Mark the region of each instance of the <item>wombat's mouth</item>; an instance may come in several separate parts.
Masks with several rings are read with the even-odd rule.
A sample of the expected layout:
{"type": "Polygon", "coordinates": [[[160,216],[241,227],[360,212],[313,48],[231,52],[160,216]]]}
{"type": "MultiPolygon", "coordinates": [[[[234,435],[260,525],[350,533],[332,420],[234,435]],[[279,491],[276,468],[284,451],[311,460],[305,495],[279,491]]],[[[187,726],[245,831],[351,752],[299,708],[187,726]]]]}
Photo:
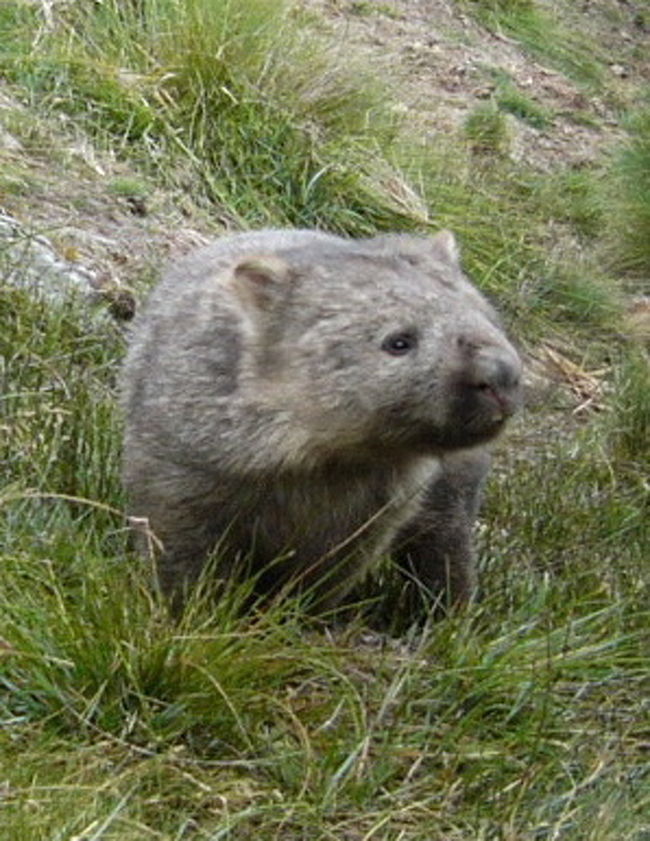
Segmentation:
{"type": "Polygon", "coordinates": [[[506,391],[487,385],[463,387],[458,395],[447,416],[445,423],[439,428],[430,428],[423,433],[423,440],[429,441],[429,446],[443,451],[475,446],[486,443],[495,438],[502,432],[508,421],[520,406],[520,394],[517,388],[506,391]]]}
{"type": "Polygon", "coordinates": [[[481,400],[485,401],[487,410],[492,410],[494,422],[502,425],[518,410],[520,403],[519,391],[507,392],[497,388],[489,384],[482,384],[482,385],[472,387],[479,393],[481,400]]]}

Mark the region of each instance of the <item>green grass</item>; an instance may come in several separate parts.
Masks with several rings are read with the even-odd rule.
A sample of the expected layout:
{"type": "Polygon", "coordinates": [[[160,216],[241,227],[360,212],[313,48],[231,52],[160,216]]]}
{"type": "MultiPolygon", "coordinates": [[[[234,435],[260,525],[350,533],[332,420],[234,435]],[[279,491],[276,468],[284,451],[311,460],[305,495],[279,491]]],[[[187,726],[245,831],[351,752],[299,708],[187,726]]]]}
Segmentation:
{"type": "Polygon", "coordinates": [[[122,340],[109,324],[109,334],[101,344],[88,330],[88,304],[81,301],[71,301],[68,307],[53,314],[51,303],[33,296],[29,289],[3,288],[3,325],[0,348],[4,365],[2,394],[0,401],[2,417],[11,432],[2,438],[1,450],[3,463],[7,466],[5,477],[8,482],[20,481],[29,487],[47,487],[51,492],[93,498],[105,497],[117,483],[117,444],[113,431],[109,426],[115,413],[113,383],[116,361],[121,356],[122,340]]]}
{"type": "Polygon", "coordinates": [[[507,593],[496,574],[485,602],[472,616],[438,625],[414,640],[410,650],[368,649],[344,638],[332,641],[298,627],[288,610],[244,622],[223,608],[214,615],[198,610],[175,629],[151,600],[138,573],[85,553],[83,575],[72,581],[33,551],[3,566],[2,636],[6,644],[3,671],[3,778],[11,780],[4,819],[14,838],[46,839],[102,828],[102,838],[250,837],[333,838],[344,832],[388,838],[439,839],[514,833],[614,839],[621,826],[642,826],[650,805],[644,791],[643,708],[647,682],[647,615],[627,591],[613,599],[593,570],[574,570],[575,584],[567,595],[565,579],[525,568],[509,571],[507,593]],[[605,803],[609,828],[598,818],[605,803]]]}
{"type": "Polygon", "coordinates": [[[500,67],[487,66],[485,70],[495,83],[495,89],[492,99],[493,105],[505,113],[509,113],[537,129],[541,130],[549,128],[552,124],[553,115],[549,110],[541,105],[532,97],[523,93],[517,86],[511,75],[500,67]]]}
{"type": "Polygon", "coordinates": [[[577,235],[587,240],[594,240],[603,232],[605,217],[601,199],[602,182],[603,177],[601,172],[586,168],[561,170],[549,176],[534,176],[528,180],[527,188],[535,201],[539,203],[539,212],[570,228],[577,235]]]}
{"type": "Polygon", "coordinates": [[[509,152],[512,138],[505,117],[494,102],[478,105],[467,117],[464,126],[465,135],[469,141],[472,151],[479,154],[487,154],[493,156],[502,157],[509,152]]]}
{"type": "Polygon", "coordinates": [[[618,460],[624,463],[642,463],[647,454],[647,434],[650,427],[650,359],[641,347],[633,347],[615,370],[615,386],[617,390],[617,398],[614,411],[607,419],[609,425],[612,446],[618,460]]]}
{"type": "Polygon", "coordinates": [[[488,12],[520,12],[524,10],[528,11],[532,9],[534,5],[534,0],[468,0],[475,5],[477,10],[483,13],[488,12]]]}
{"type": "Polygon", "coordinates": [[[629,119],[630,139],[616,152],[601,192],[603,208],[609,219],[609,242],[617,268],[639,275],[647,274],[650,269],[650,105],[646,105],[633,112],[629,119]]]}
{"type": "Polygon", "coordinates": [[[599,89],[605,77],[606,56],[598,45],[573,24],[565,25],[555,13],[537,0],[461,0],[461,4],[489,29],[513,38],[535,57],[562,72],[575,81],[589,88],[599,89]]]}
{"type": "Polygon", "coordinates": [[[383,3],[366,0],[353,0],[349,6],[349,13],[362,17],[374,15],[380,15],[395,18],[400,18],[400,12],[393,7],[390,3],[383,3]]]}
{"type": "Polygon", "coordinates": [[[307,45],[288,16],[283,0],[246,0],[241,4],[195,0],[181,5],[170,0],[153,0],[131,5],[111,1],[96,5],[73,4],[60,16],[54,29],[44,33],[36,48],[32,50],[25,18],[38,12],[21,10],[13,24],[14,52],[7,50],[0,60],[5,74],[30,90],[42,108],[64,111],[98,138],[167,181],[180,180],[219,207],[226,207],[230,216],[260,225],[274,221],[297,225],[317,225],[359,233],[408,223],[408,218],[394,202],[389,192],[374,182],[367,152],[370,147],[378,157],[394,133],[394,119],[385,103],[385,89],[359,64],[338,59],[331,50],[310,39],[307,45]]]}
{"type": "MultiPolygon", "coordinates": [[[[0,64],[25,108],[11,123],[27,155],[4,172],[29,175],[29,160],[55,160],[64,145],[47,121],[63,114],[81,135],[116,154],[122,168],[102,185],[108,197],[139,197],[170,186],[203,209],[246,224],[314,224],[355,234],[387,228],[454,228],[462,239],[464,263],[485,289],[497,296],[519,340],[529,347],[541,338],[559,338],[576,365],[601,372],[600,410],[573,415],[543,389],[500,446],[479,529],[482,601],[438,623],[401,624],[399,640],[368,634],[358,618],[332,631],[306,622],[296,602],[243,613],[247,587],[232,587],[216,606],[200,591],[180,621],[172,622],[151,585],[152,570],[132,553],[119,478],[120,422],[114,396],[124,337],[108,320],[91,317],[83,301],[47,301],[16,283],[20,262],[0,243],[0,836],[15,841],[109,841],[250,839],[396,841],[644,841],[650,827],[647,745],[650,555],[647,467],[650,456],[647,350],[620,338],[620,290],[607,275],[601,249],[621,255],[634,286],[645,227],[643,205],[629,200],[631,186],[643,178],[645,127],[642,108],[607,180],[607,166],[542,175],[512,164],[493,142],[465,151],[480,135],[481,122],[434,148],[419,146],[396,127],[389,98],[320,42],[316,46],[279,2],[108,3],[55,5],[53,26],[42,28],[37,5],[0,3],[0,25],[13,36],[0,42],[0,64]],[[604,188],[621,201],[615,226],[601,200],[604,188]],[[559,233],[576,243],[570,261],[554,253],[559,233]],[[633,252],[622,232],[639,230],[633,252]]],[[[492,15],[541,15],[539,3],[474,3],[492,15]]],[[[377,616],[390,614],[400,582],[386,572],[377,616]]],[[[503,126],[503,111],[490,104],[488,118],[503,126]]]]}
{"type": "Polygon", "coordinates": [[[108,186],[109,191],[116,196],[124,198],[133,198],[144,199],[149,194],[150,189],[146,183],[140,179],[131,177],[120,177],[112,180],[108,186]]]}
{"type": "Polygon", "coordinates": [[[547,129],[553,120],[547,109],[542,107],[532,99],[524,94],[511,84],[497,91],[496,102],[499,108],[503,111],[511,114],[537,129],[547,129]]]}

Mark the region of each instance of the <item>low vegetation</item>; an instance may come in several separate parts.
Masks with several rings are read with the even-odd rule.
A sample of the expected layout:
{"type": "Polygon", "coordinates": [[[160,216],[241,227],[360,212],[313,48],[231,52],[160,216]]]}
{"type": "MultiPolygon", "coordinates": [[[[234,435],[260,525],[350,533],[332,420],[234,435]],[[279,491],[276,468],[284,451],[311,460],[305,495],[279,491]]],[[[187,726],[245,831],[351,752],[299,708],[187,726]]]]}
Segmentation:
{"type": "MultiPolygon", "coordinates": [[[[613,230],[610,235],[611,246],[615,256],[615,262],[618,268],[630,272],[647,275],[650,270],[650,105],[647,104],[632,113],[629,119],[630,137],[614,155],[603,191],[602,198],[612,219],[613,230]]],[[[646,93],[646,99],[650,101],[650,88],[646,93]]]]}
{"type": "Polygon", "coordinates": [[[607,57],[598,44],[580,28],[576,28],[537,0],[461,0],[462,4],[482,23],[490,29],[516,39],[533,55],[580,83],[597,88],[602,86],[607,57]]]}
{"type": "MultiPolygon", "coordinates": [[[[470,270],[481,286],[497,297],[530,364],[529,406],[500,446],[479,534],[482,602],[441,622],[395,622],[388,637],[364,628],[364,617],[390,617],[399,586],[385,573],[385,599],[334,630],[307,623],[294,601],[242,616],[245,588],[233,589],[215,608],[200,591],[178,625],[171,622],[151,585],[151,574],[131,554],[119,480],[120,423],[114,396],[124,336],[115,323],[76,299],[55,302],[30,290],[28,266],[0,238],[0,559],[0,834],[15,841],[240,839],[502,841],[644,841],[650,831],[648,742],[650,537],[648,492],[650,369],[647,349],[648,197],[650,122],[643,92],[625,110],[621,143],[587,168],[540,173],[509,155],[508,120],[525,121],[529,130],[553,132],[552,117],[536,118],[532,95],[516,107],[506,83],[444,144],[424,147],[400,120],[393,95],[314,32],[312,17],[276,0],[34,4],[10,0],[0,6],[0,90],[19,106],[2,108],[3,127],[20,142],[20,151],[1,146],[0,201],[15,215],[49,196],[40,163],[60,166],[72,137],[120,166],[97,176],[98,192],[113,202],[153,203],[161,191],[211,225],[314,225],[354,235],[388,229],[430,231],[446,225],[458,231],[470,270]]],[[[458,5],[605,98],[615,95],[605,82],[608,57],[533,0],[462,0],[458,5]]],[[[138,290],[152,280],[147,271],[129,279],[138,290]]]]}

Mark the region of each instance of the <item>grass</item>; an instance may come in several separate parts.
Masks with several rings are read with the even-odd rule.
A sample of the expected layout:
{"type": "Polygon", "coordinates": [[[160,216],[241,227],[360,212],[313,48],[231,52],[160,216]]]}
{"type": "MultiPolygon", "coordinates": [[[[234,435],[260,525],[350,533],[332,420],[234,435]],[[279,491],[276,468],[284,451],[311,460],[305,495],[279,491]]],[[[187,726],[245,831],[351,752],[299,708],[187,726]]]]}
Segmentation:
{"type": "MultiPolygon", "coordinates": [[[[395,841],[577,841],[643,841],[650,829],[647,747],[648,653],[650,648],[648,494],[648,355],[643,345],[620,337],[620,294],[603,268],[602,252],[624,254],[631,286],[638,275],[622,230],[644,230],[642,206],[624,199],[620,227],[610,225],[600,203],[605,167],[543,176],[514,165],[492,143],[477,154],[463,148],[475,129],[431,150],[399,133],[389,104],[368,81],[354,82],[333,51],[312,44],[280,3],[150,2],[137,5],[72,3],[56,8],[51,26],[27,3],[0,4],[0,19],[13,38],[2,40],[0,61],[25,107],[15,122],[28,154],[41,161],[61,151],[45,127],[58,116],[120,159],[121,169],[101,187],[111,198],[141,197],[170,186],[227,219],[254,224],[316,224],[354,234],[390,227],[422,230],[448,226],[459,232],[466,264],[484,288],[497,296],[523,344],[558,339],[578,372],[598,370],[599,410],[573,415],[563,408],[567,387],[542,392],[500,446],[479,530],[482,602],[442,622],[406,626],[398,640],[372,634],[357,621],[333,630],[306,624],[298,603],[282,603],[242,616],[246,587],[234,588],[215,606],[199,591],[180,623],[171,621],[151,586],[151,570],[132,554],[119,479],[120,422],[115,405],[116,377],[125,337],[107,320],[89,317],[83,301],[43,299],[19,283],[24,268],[0,242],[0,656],[0,836],[15,841],[108,841],[252,839],[395,841]],[[559,230],[583,249],[570,263],[548,254],[559,230]]],[[[639,116],[612,167],[630,178],[608,182],[619,197],[643,174],[644,123],[639,116]]],[[[537,3],[490,3],[490,14],[538,14],[537,3]]],[[[398,585],[388,573],[384,580],[386,614],[398,585]]],[[[503,121],[503,112],[491,104],[489,118],[503,121]]]]}
{"type": "Polygon", "coordinates": [[[139,179],[131,177],[121,177],[113,179],[109,185],[109,191],[116,196],[124,198],[131,198],[144,199],[150,191],[146,183],[139,179]]]}
{"type": "Polygon", "coordinates": [[[616,368],[615,386],[617,390],[615,409],[609,421],[611,428],[610,434],[614,451],[619,461],[626,462],[644,458],[646,453],[646,436],[650,421],[650,368],[648,354],[640,348],[634,347],[616,368]]]}
{"type": "Polygon", "coordinates": [[[491,102],[476,107],[466,118],[464,128],[472,150],[475,153],[501,157],[507,154],[510,149],[512,139],[506,119],[495,103],[491,102]]]}
{"type": "MultiPolygon", "coordinates": [[[[617,268],[639,275],[646,274],[650,268],[650,105],[646,105],[631,113],[629,120],[631,136],[627,143],[616,153],[609,169],[607,181],[601,192],[601,200],[611,221],[612,232],[610,243],[617,268]]],[[[646,101],[650,94],[646,91],[646,101]]]]}
{"type": "Polygon", "coordinates": [[[537,0],[462,0],[462,4],[484,25],[489,29],[513,38],[520,43],[532,54],[580,84],[592,89],[601,88],[605,77],[603,52],[595,42],[573,25],[565,25],[552,10],[548,10],[537,0]]]}
{"type": "Polygon", "coordinates": [[[539,130],[547,129],[552,123],[553,116],[549,110],[542,106],[531,97],[525,94],[519,89],[509,73],[498,67],[488,67],[484,68],[495,83],[495,90],[492,98],[494,106],[504,113],[509,113],[533,127],[539,130]]]}
{"type": "Polygon", "coordinates": [[[499,108],[503,111],[511,114],[537,129],[544,129],[549,127],[552,118],[548,111],[540,106],[532,99],[521,92],[516,87],[509,85],[497,92],[496,101],[499,108]]]}
{"type": "Polygon", "coordinates": [[[388,192],[373,182],[365,150],[375,147],[378,155],[394,133],[393,121],[378,83],[359,65],[336,61],[329,50],[311,40],[307,48],[287,15],[283,0],[250,0],[237,4],[196,0],[183,5],[167,0],[151,0],[138,6],[109,1],[93,8],[73,3],[31,52],[27,40],[38,19],[38,11],[19,7],[13,22],[16,52],[7,51],[2,60],[3,71],[16,82],[27,86],[45,108],[64,111],[98,138],[153,171],[159,179],[191,181],[193,189],[234,217],[265,225],[273,219],[291,225],[320,225],[359,233],[408,221],[388,192]]]}
{"type": "Polygon", "coordinates": [[[612,603],[593,569],[582,569],[568,595],[565,582],[518,566],[503,591],[499,574],[490,576],[492,590],[472,616],[439,624],[413,640],[410,650],[364,648],[350,636],[334,641],[301,630],[288,610],[243,621],[225,608],[209,616],[200,604],[181,628],[174,628],[149,596],[141,573],[83,551],[84,574],[71,577],[61,562],[79,549],[71,531],[68,547],[9,558],[3,569],[2,638],[6,641],[3,674],[3,778],[11,779],[3,817],[14,838],[42,839],[102,831],[97,837],[248,837],[332,838],[341,833],[422,839],[518,834],[614,839],[622,825],[640,826],[650,805],[644,794],[643,718],[647,615],[631,586],[612,603]],[[605,832],[599,818],[604,803],[611,828],[605,832]]]}
{"type": "Polygon", "coordinates": [[[578,235],[586,240],[592,241],[602,233],[604,225],[604,209],[601,202],[602,174],[592,169],[567,169],[542,178],[536,176],[529,180],[528,189],[540,206],[541,212],[559,222],[569,226],[578,235]]]}

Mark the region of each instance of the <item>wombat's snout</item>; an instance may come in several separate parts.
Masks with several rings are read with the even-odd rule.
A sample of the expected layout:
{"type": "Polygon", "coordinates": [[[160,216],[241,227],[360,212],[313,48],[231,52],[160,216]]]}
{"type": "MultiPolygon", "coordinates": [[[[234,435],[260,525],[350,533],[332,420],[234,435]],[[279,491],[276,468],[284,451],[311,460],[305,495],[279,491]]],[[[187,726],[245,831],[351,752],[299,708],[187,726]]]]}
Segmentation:
{"type": "Polygon", "coordinates": [[[521,403],[521,383],[522,367],[520,359],[514,348],[507,341],[496,343],[488,341],[484,343],[459,338],[458,343],[466,365],[464,383],[473,390],[479,403],[493,422],[504,421],[516,412],[521,403]]]}

